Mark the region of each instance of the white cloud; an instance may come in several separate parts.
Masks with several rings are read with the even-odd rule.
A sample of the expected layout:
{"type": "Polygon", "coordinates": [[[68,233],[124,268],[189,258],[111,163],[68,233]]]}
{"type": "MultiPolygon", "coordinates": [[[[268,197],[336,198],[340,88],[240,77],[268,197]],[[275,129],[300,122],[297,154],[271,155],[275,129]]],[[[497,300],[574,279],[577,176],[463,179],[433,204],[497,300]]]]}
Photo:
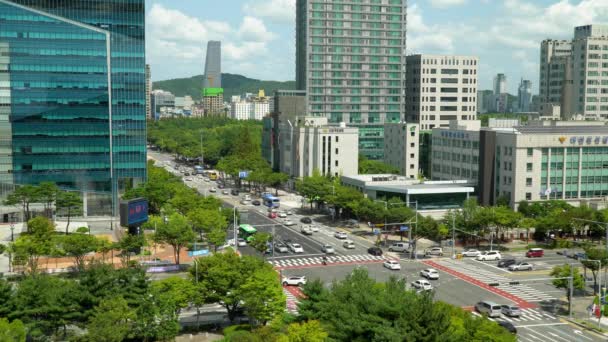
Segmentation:
{"type": "Polygon", "coordinates": [[[257,17],[266,18],[275,23],[282,24],[294,24],[295,20],[296,6],[295,7],[296,0],[267,0],[265,1],[254,1],[244,4],[243,11],[246,15],[253,15],[257,17]]]}
{"type": "Polygon", "coordinates": [[[466,4],[468,0],[429,0],[429,1],[431,5],[432,6],[436,8],[445,8],[453,6],[457,6],[461,5],[466,4]]]}
{"type": "Polygon", "coordinates": [[[265,26],[263,21],[257,18],[245,16],[239,30],[239,35],[243,40],[257,42],[264,42],[269,41],[275,38],[274,33],[268,31],[265,26]]]}

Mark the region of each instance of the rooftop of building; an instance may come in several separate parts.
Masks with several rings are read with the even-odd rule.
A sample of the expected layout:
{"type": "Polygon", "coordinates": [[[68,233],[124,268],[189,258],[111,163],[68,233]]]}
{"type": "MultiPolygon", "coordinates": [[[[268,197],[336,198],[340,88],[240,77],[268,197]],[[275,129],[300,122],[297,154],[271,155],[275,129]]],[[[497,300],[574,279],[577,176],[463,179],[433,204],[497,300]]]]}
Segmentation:
{"type": "Polygon", "coordinates": [[[473,187],[468,185],[467,180],[435,181],[422,181],[415,179],[411,179],[400,175],[388,174],[369,174],[361,175],[351,176],[342,176],[342,181],[348,184],[354,181],[363,182],[366,190],[370,190],[406,194],[429,194],[452,193],[469,193],[474,191],[473,187]]]}

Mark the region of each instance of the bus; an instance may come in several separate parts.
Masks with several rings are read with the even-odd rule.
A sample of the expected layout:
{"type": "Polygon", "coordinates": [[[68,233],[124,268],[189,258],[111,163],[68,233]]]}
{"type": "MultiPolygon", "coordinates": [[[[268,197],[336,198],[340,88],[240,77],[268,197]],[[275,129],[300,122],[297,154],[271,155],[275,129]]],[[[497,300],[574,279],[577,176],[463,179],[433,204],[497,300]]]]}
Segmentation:
{"type": "Polygon", "coordinates": [[[254,234],[256,234],[257,230],[252,226],[248,224],[240,224],[239,227],[239,236],[249,242],[253,239],[254,234]]]}
{"type": "Polygon", "coordinates": [[[270,208],[279,208],[280,206],[280,199],[277,197],[276,197],[269,193],[264,193],[262,196],[262,198],[264,205],[270,208]]]}
{"type": "Polygon", "coordinates": [[[216,171],[209,171],[208,174],[209,179],[214,181],[218,179],[218,175],[216,171]]]}
{"type": "Polygon", "coordinates": [[[194,168],[195,174],[203,174],[204,172],[204,171],[203,167],[199,165],[195,165],[194,168]]]}

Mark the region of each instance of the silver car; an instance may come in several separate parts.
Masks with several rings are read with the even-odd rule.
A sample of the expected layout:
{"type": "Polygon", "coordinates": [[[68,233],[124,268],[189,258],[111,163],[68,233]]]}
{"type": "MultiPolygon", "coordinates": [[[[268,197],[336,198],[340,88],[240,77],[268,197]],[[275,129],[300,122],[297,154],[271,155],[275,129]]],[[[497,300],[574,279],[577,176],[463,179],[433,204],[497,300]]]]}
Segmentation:
{"type": "Polygon", "coordinates": [[[321,249],[324,253],[329,254],[334,254],[335,252],[334,247],[332,245],[326,244],[327,245],[323,245],[321,249]]]}
{"type": "Polygon", "coordinates": [[[511,317],[520,317],[521,315],[521,311],[519,307],[514,305],[501,305],[501,310],[502,314],[511,317]]]}

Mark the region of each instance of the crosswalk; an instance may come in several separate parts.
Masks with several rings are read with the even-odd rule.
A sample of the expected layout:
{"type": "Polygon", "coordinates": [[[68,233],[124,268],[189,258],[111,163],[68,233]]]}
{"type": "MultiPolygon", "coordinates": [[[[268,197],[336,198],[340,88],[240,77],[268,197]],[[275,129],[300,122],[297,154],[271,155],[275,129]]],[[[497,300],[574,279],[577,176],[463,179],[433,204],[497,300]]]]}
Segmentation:
{"type": "MultiPolygon", "coordinates": [[[[297,258],[275,259],[267,261],[275,267],[281,268],[290,267],[298,267],[321,265],[322,263],[322,256],[316,256],[312,257],[301,257],[297,258]]],[[[337,263],[358,263],[381,262],[391,259],[384,256],[375,256],[367,254],[362,254],[360,255],[343,255],[327,256],[327,262],[329,265],[337,263]]]]}
{"type": "Polygon", "coordinates": [[[286,310],[290,313],[294,314],[298,314],[298,305],[299,301],[298,297],[293,294],[284,287],[283,291],[286,297],[286,310]]]}
{"type": "Polygon", "coordinates": [[[509,282],[513,282],[513,280],[467,262],[448,260],[442,260],[437,262],[439,264],[446,267],[487,284],[496,283],[501,284],[495,287],[522,299],[529,302],[538,302],[555,299],[553,295],[548,294],[524,284],[509,284],[509,282]]]}
{"type": "MultiPolygon", "coordinates": [[[[552,320],[556,321],[560,320],[557,317],[545,312],[535,309],[521,309],[522,315],[518,317],[510,317],[503,315],[499,317],[495,318],[488,318],[489,320],[496,321],[506,321],[510,322],[514,324],[525,324],[526,322],[543,321],[552,320]]],[[[473,315],[481,317],[481,314],[475,311],[472,312],[473,315]]]]}

